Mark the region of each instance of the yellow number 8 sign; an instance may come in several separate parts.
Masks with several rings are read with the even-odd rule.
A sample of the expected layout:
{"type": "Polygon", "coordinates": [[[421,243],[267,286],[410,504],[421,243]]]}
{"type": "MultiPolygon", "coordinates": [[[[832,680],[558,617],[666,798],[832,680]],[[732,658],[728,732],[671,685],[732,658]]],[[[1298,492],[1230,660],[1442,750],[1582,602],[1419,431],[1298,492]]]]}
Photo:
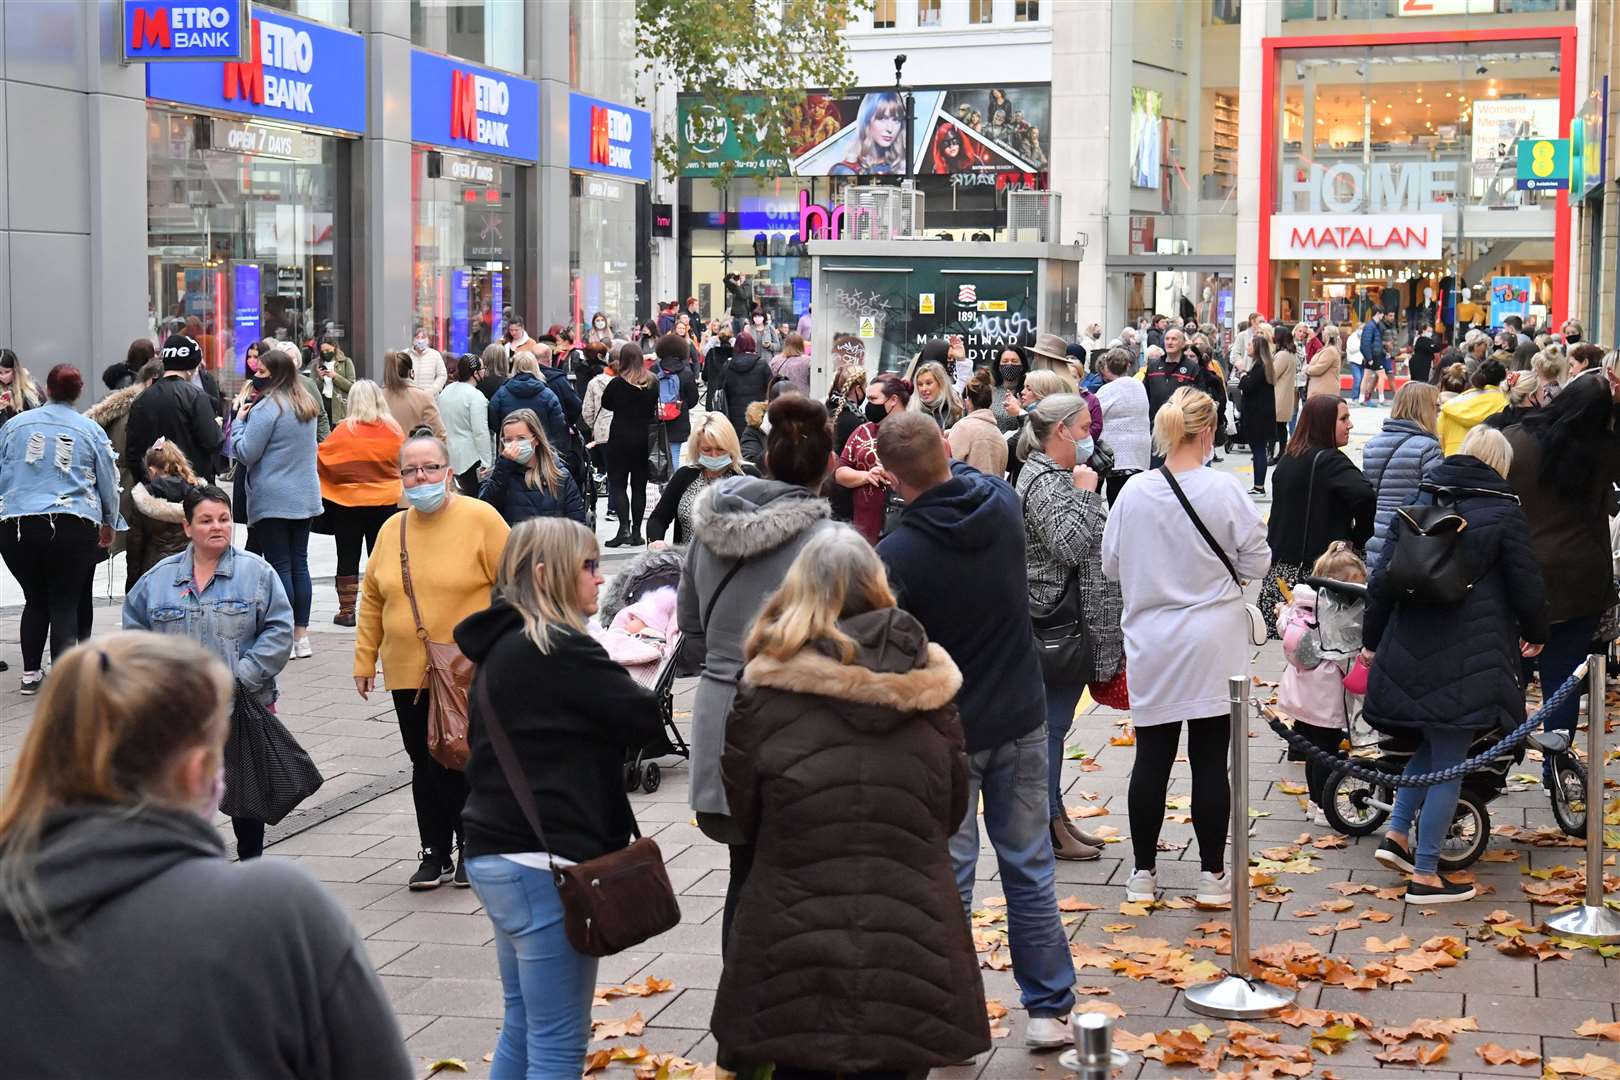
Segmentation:
{"type": "Polygon", "coordinates": [[[1517,146],[1516,186],[1521,189],[1540,190],[1567,188],[1569,183],[1569,144],[1567,140],[1555,139],[1520,139],[1517,146]]]}

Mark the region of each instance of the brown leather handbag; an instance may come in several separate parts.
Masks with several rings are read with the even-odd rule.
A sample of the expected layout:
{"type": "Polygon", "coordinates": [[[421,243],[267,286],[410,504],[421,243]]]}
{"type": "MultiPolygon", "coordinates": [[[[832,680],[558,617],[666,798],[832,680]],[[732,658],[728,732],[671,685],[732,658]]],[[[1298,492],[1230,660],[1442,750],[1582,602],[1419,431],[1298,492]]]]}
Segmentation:
{"type": "Polygon", "coordinates": [[[477,686],[481,722],[486,728],[500,768],[527,821],[547,855],[552,855],[551,870],[563,909],[565,933],[573,949],[584,955],[599,957],[617,954],[676,926],[680,919],[680,910],[657,843],[641,835],[632,815],[631,828],[636,838],[624,849],[566,867],[558,867],[545,837],[532,792],[511,743],[490,701],[486,683],[477,686]]]}
{"type": "Polygon", "coordinates": [[[430,693],[427,738],[430,755],[448,769],[464,770],[470,753],[468,738],[468,694],[476,668],[454,643],[439,643],[431,640],[423,623],[413,588],[407,545],[407,524],[410,516],[408,511],[400,515],[400,551],[403,585],[411,607],[417,635],[425,650],[427,663],[425,689],[430,693]]]}

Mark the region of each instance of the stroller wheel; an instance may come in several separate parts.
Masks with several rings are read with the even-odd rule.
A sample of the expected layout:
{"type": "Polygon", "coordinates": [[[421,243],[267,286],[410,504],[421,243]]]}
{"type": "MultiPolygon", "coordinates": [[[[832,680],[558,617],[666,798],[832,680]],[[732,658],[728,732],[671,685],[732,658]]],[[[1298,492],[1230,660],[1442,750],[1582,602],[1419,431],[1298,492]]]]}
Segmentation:
{"type": "Polygon", "coordinates": [[[1393,801],[1393,793],[1389,786],[1367,782],[1340,770],[1331,776],[1324,787],[1323,808],[1328,824],[1340,833],[1351,836],[1367,836],[1378,830],[1387,819],[1389,811],[1375,803],[1381,803],[1388,807],[1393,801]]]}
{"type": "Polygon", "coordinates": [[[1553,786],[1550,795],[1555,818],[1560,828],[1571,837],[1585,838],[1587,825],[1586,788],[1587,777],[1585,769],[1570,750],[1555,756],[1552,766],[1553,786]]]}
{"type": "Polygon", "coordinates": [[[1441,846],[1438,862],[1440,870],[1457,871],[1469,867],[1480,858],[1488,847],[1490,835],[1490,815],[1485,801],[1474,792],[1464,789],[1460,793],[1452,824],[1441,846]]]}
{"type": "Polygon", "coordinates": [[[642,790],[647,793],[655,792],[661,784],[661,770],[658,764],[649,762],[645,767],[642,776],[642,790]]]}

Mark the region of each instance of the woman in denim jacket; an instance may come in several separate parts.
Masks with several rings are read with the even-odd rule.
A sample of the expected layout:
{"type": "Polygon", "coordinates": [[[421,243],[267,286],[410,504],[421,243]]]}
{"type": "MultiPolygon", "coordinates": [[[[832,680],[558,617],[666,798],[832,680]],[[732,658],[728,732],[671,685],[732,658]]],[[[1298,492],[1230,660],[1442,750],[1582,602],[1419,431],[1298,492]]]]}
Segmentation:
{"type": "Polygon", "coordinates": [[[78,413],[73,406],[84,388],[81,374],[71,364],[54,366],[47,379],[47,404],[15,415],[0,430],[0,555],[25,594],[20,630],[23,669],[21,693],[34,695],[43,681],[43,655],[48,631],[53,659],[58,659],[81,639],[79,602],[87,595],[100,550],[111,546],[114,532],[128,528],[119,512],[118,470],[109,439],[99,425],[78,413]]]}
{"type": "MultiPolygon", "coordinates": [[[[182,635],[202,645],[229,666],[236,681],[268,707],[277,697],[276,677],[289,660],[293,626],[292,609],[278,574],[263,557],[232,547],[233,525],[228,497],[214,485],[189,490],[184,500],[184,530],[190,542],[186,549],[155,564],[125,597],[122,627],[182,635]]],[[[262,855],[264,822],[232,817],[240,859],[262,855]]],[[[228,757],[225,781],[228,788],[237,779],[231,775],[232,757],[228,757]]]]}

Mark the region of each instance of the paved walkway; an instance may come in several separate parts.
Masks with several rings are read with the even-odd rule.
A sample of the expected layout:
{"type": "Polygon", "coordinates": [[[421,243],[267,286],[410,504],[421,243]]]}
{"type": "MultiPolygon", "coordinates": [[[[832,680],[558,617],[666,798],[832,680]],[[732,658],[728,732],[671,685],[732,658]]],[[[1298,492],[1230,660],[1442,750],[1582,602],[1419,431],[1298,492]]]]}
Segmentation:
{"type": "MultiPolygon", "coordinates": [[[[1065,763],[1066,802],[1088,828],[1116,831],[1101,861],[1058,864],[1057,879],[1085,1002],[1123,1010],[1120,1029],[1155,1042],[1133,1056],[1124,1076],[1208,1075],[1164,1062],[1233,1053],[1218,1067],[1231,1076],[1269,1056],[1264,1075],[1278,1075],[1322,1031],[1311,1075],[1356,1080],[1415,1074],[1401,1059],[1433,1061],[1423,1075],[1452,1078],[1540,1075],[1540,1058],[1620,1057],[1620,1044],[1575,1034],[1585,1020],[1613,1025],[1620,996],[1620,961],[1586,949],[1558,949],[1531,933],[1526,956],[1498,950],[1549,912],[1523,890],[1562,884],[1582,853],[1569,847],[1528,847],[1501,837],[1475,872],[1485,897],[1429,912],[1405,909],[1392,890],[1400,880],[1372,861],[1373,840],[1339,842],[1304,820],[1301,767],[1284,761],[1282,742],[1256,721],[1250,741],[1253,849],[1273,883],[1254,890],[1254,942],[1261,955],[1300,973],[1299,1006],[1366,1018],[1303,1014],[1293,1019],[1311,1025],[1257,1024],[1258,1034],[1199,1029],[1174,981],[1198,978],[1203,960],[1220,964],[1225,912],[1200,912],[1189,904],[1198,869],[1185,807],[1189,781],[1185,763],[1176,765],[1161,846],[1160,879],[1165,901],[1150,911],[1122,907],[1129,862],[1125,795],[1133,759],[1118,713],[1086,705],[1068,742],[1085,756],[1065,763]],[[1399,1030],[1425,1020],[1461,1020],[1444,1043],[1399,1030]],[[1489,1044],[1538,1056],[1535,1063],[1488,1065],[1478,1051],[1489,1044]],[[1353,1037],[1341,1043],[1333,1024],[1346,1018],[1353,1037]],[[1350,965],[1327,964],[1316,951],[1350,965]],[[1349,989],[1370,979],[1377,989],[1349,989]]],[[[360,702],[348,673],[353,634],[330,626],[330,587],[317,584],[316,659],[293,662],[284,676],[282,714],[329,778],[309,808],[311,818],[387,790],[269,848],[268,857],[295,859],[328,885],[364,936],[423,1075],[440,1058],[458,1058],[473,1076],[485,1075],[500,1024],[501,994],[488,921],[467,889],[412,894],[402,884],[414,869],[418,844],[394,718],[384,699],[360,702]]],[[[594,1011],[598,1021],[642,1019],[640,1034],[593,1042],[593,1049],[638,1048],[712,1063],[716,1049],[706,1030],[719,976],[719,912],[727,878],[725,849],[701,836],[687,806],[687,769],[675,764],[656,793],[632,795],[637,817],[662,848],[682,906],[683,923],[641,949],[601,961],[600,986],[668,979],[667,991],[609,1000],[594,1011]]],[[[1005,927],[994,861],[986,847],[975,897],[987,997],[1008,1008],[992,1050],[970,1064],[934,1073],[949,1080],[1062,1077],[1055,1053],[1031,1053],[1021,1046],[1025,1019],[999,937],[1005,927]]],[[[1536,830],[1553,824],[1547,798],[1537,784],[1519,779],[1490,807],[1495,826],[1536,830]]],[[[29,719],[31,703],[0,682],[0,764],[8,769],[29,719]]],[[[1252,674],[1274,681],[1282,662],[1273,644],[1260,651],[1252,674]]],[[[17,666],[14,613],[4,619],[0,653],[17,666]]],[[[678,687],[677,723],[688,724],[691,683],[678,687]]],[[[1357,410],[1358,427],[1375,427],[1386,413],[1357,410]]],[[[598,1075],[629,1078],[632,1064],[620,1062],[598,1075]]],[[[115,626],[116,609],[98,610],[98,628],[115,626]]]]}

